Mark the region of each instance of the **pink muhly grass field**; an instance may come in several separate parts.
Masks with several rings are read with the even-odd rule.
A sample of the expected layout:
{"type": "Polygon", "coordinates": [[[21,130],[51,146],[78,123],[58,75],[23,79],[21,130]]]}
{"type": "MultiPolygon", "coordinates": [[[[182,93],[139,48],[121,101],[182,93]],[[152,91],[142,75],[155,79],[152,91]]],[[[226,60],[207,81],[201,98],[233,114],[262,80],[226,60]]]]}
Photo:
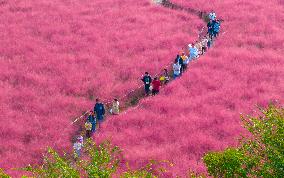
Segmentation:
{"type": "MultiPolygon", "coordinates": [[[[140,85],[139,77],[146,71],[157,73],[167,64],[173,60],[177,52],[189,42],[194,41],[197,37],[198,31],[203,25],[202,21],[195,17],[182,12],[173,11],[154,5],[149,0],[107,0],[85,1],[67,1],[59,0],[47,1],[43,0],[29,1],[3,0],[0,4],[1,17],[0,36],[1,41],[0,48],[0,107],[1,111],[0,118],[0,167],[9,170],[15,167],[20,167],[41,161],[42,155],[48,146],[54,147],[59,150],[71,151],[71,141],[76,129],[70,125],[72,119],[93,106],[95,97],[100,97],[103,101],[121,96],[140,85]]],[[[9,171],[15,177],[15,171],[9,171]]]]}
{"type": "Polygon", "coordinates": [[[183,77],[171,83],[162,90],[159,96],[141,101],[138,108],[108,119],[96,139],[99,141],[105,138],[109,138],[123,149],[127,160],[134,167],[142,166],[148,159],[169,160],[176,164],[165,177],[172,177],[176,175],[185,175],[189,168],[199,172],[206,171],[201,159],[205,152],[212,150],[219,150],[236,145],[238,136],[244,132],[240,122],[240,113],[255,115],[256,105],[265,106],[271,101],[278,100],[278,104],[283,104],[284,94],[284,63],[283,59],[284,35],[284,29],[282,28],[284,7],[282,2],[277,0],[267,1],[240,1],[236,0],[224,1],[192,0],[194,1],[173,0],[180,4],[202,10],[215,10],[225,21],[222,26],[224,34],[220,36],[212,49],[196,62],[191,63],[189,69],[183,77]]]}

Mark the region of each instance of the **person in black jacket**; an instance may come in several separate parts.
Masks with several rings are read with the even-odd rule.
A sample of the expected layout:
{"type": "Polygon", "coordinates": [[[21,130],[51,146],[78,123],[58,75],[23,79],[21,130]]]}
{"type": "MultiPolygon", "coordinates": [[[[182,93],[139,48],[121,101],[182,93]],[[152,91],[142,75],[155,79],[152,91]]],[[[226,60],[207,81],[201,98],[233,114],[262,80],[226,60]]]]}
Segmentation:
{"type": "Polygon", "coordinates": [[[105,111],[104,104],[100,102],[99,98],[97,98],[96,101],[96,103],[94,107],[94,111],[96,114],[96,116],[99,122],[102,122],[104,118],[105,111]]]}
{"type": "Polygon", "coordinates": [[[211,20],[210,20],[207,25],[208,31],[208,33],[211,40],[213,36],[214,28],[213,30],[214,22],[211,20]]]}
{"type": "Polygon", "coordinates": [[[145,74],[141,80],[142,80],[144,84],[145,92],[146,96],[148,96],[150,92],[150,88],[152,81],[152,79],[148,72],[145,72],[145,74]]]}

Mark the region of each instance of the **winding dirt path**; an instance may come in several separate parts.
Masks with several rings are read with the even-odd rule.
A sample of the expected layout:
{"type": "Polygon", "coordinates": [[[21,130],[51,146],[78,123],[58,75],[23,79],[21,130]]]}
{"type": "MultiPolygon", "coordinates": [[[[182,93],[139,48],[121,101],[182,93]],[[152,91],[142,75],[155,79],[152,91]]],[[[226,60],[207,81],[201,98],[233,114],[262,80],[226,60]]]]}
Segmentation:
{"type": "MultiPolygon", "coordinates": [[[[120,98],[118,98],[118,99],[120,103],[120,109],[121,113],[126,112],[128,109],[137,107],[140,100],[144,98],[145,98],[144,91],[144,85],[142,85],[135,89],[134,89],[120,98]]],[[[208,13],[206,12],[187,7],[184,7],[180,5],[170,2],[172,1],[166,0],[155,0],[156,4],[169,9],[180,11],[184,11],[192,15],[196,15],[197,16],[203,21],[205,25],[200,33],[202,33],[203,30],[207,28],[207,24],[209,20],[208,13]]],[[[87,110],[80,116],[74,119],[71,125],[75,125],[78,129],[73,138],[73,140],[74,140],[76,136],[81,135],[84,131],[84,123],[85,119],[84,118],[89,114],[89,110],[87,110]]],[[[110,110],[112,103],[112,101],[108,101],[104,103],[105,105],[106,113],[105,117],[107,117],[111,115],[108,111],[110,110]]],[[[171,75],[172,71],[172,66],[172,62],[165,67],[164,68],[168,69],[168,70],[171,75]]],[[[195,41],[200,42],[201,39],[198,39],[195,41]]],[[[163,73],[162,72],[159,74],[154,75],[158,76],[163,73]]],[[[173,80],[171,77],[170,82],[173,80]]],[[[220,21],[224,21],[222,20],[220,19],[220,21]]],[[[162,88],[164,87],[166,86],[162,86],[162,88]]]]}

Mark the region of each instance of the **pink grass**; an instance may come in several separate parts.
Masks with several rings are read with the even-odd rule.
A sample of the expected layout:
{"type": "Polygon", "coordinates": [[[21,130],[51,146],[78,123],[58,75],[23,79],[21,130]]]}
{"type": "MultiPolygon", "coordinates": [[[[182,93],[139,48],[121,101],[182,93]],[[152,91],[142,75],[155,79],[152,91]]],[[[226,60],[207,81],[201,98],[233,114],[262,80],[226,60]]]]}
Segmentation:
{"type": "MultiPolygon", "coordinates": [[[[1,2],[0,49],[0,104],[0,167],[7,169],[41,161],[41,155],[48,145],[60,150],[70,151],[71,139],[76,129],[70,126],[71,119],[94,105],[93,98],[99,97],[105,100],[122,95],[140,84],[137,79],[145,71],[156,73],[172,60],[180,49],[189,42],[193,42],[197,36],[197,31],[203,24],[198,18],[190,15],[153,6],[148,0],[136,1],[113,0],[81,1],[11,1],[1,2]]],[[[113,142],[121,147],[132,166],[139,166],[150,158],[171,160],[176,164],[172,171],[172,175],[184,175],[189,168],[199,171],[205,170],[201,162],[202,155],[209,150],[219,150],[237,143],[235,139],[242,131],[239,119],[239,112],[251,113],[255,104],[265,105],[269,100],[276,99],[283,102],[284,90],[284,65],[283,58],[284,31],[280,24],[283,19],[283,3],[277,0],[267,1],[260,0],[254,1],[197,1],[173,0],[181,4],[201,10],[215,10],[225,21],[223,28],[226,33],[219,38],[213,49],[198,61],[191,64],[186,74],[163,89],[159,96],[141,101],[139,107],[119,116],[108,118],[99,134],[95,136],[98,141],[111,136],[113,142]]],[[[15,176],[19,173],[8,171],[15,176]]]]}

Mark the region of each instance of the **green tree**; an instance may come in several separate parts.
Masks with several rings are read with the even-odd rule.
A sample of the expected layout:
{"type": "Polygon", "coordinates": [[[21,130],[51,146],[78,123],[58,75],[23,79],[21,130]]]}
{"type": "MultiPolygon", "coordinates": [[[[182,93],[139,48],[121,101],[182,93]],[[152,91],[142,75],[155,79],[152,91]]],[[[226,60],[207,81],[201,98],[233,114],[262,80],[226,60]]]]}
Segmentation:
{"type": "Polygon", "coordinates": [[[42,178],[59,178],[57,177],[66,178],[77,178],[81,177],[96,178],[107,178],[115,176],[118,177],[132,178],[136,177],[143,178],[147,178],[158,177],[161,173],[166,171],[164,167],[160,166],[163,163],[167,163],[167,161],[160,161],[160,162],[152,160],[151,162],[144,167],[140,168],[136,170],[133,170],[128,167],[128,170],[118,176],[117,170],[121,167],[120,161],[122,158],[121,150],[117,146],[113,146],[109,141],[105,141],[98,145],[90,139],[85,140],[83,155],[79,158],[75,155],[71,155],[64,153],[62,157],[53,149],[49,148],[47,153],[44,157],[44,162],[40,165],[30,165],[23,169],[24,170],[33,175],[33,177],[42,178]]]}
{"type": "Polygon", "coordinates": [[[135,170],[131,169],[129,165],[127,163],[127,168],[129,169],[120,176],[122,178],[156,178],[161,177],[163,173],[167,172],[167,171],[166,167],[171,166],[172,168],[173,164],[171,162],[164,160],[162,161],[150,160],[150,162],[145,166],[135,170]]]}
{"type": "Polygon", "coordinates": [[[62,156],[61,156],[54,150],[50,148],[49,148],[47,153],[44,157],[43,164],[41,165],[36,165],[34,166],[30,165],[23,169],[24,170],[31,173],[34,177],[41,178],[45,178],[50,177],[48,178],[68,177],[77,178],[81,177],[79,172],[76,168],[76,166],[72,165],[72,161],[69,159],[67,154],[66,153],[62,156]]]}
{"type": "Polygon", "coordinates": [[[203,159],[211,176],[218,177],[264,177],[284,177],[284,108],[273,105],[270,105],[266,108],[259,108],[260,112],[260,115],[256,117],[249,116],[241,117],[244,127],[250,132],[250,136],[246,137],[242,136],[240,140],[240,146],[237,148],[229,148],[221,152],[211,152],[206,154],[203,159]]]}
{"type": "Polygon", "coordinates": [[[1,169],[0,170],[0,177],[3,178],[9,178],[11,177],[7,174],[1,169]]]}
{"type": "Polygon", "coordinates": [[[80,167],[86,172],[87,177],[92,178],[106,178],[110,177],[116,172],[120,162],[121,158],[121,150],[116,146],[112,146],[109,141],[106,141],[100,144],[101,145],[96,145],[91,139],[87,139],[86,143],[84,145],[84,151],[86,158],[82,159],[79,163],[80,167]]]}

